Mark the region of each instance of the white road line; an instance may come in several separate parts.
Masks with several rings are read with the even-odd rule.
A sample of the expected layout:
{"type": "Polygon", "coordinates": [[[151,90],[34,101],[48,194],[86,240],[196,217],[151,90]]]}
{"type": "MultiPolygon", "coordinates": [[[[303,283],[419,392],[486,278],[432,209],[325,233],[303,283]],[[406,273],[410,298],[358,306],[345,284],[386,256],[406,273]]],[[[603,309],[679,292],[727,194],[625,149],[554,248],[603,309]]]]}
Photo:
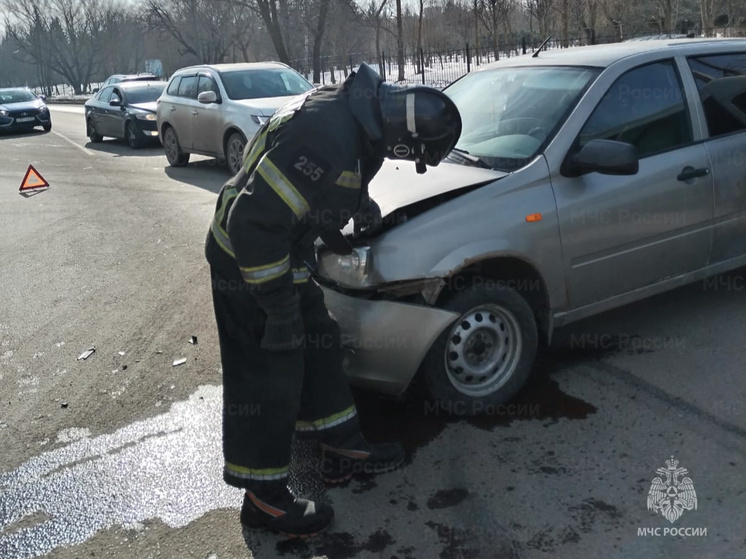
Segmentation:
{"type": "Polygon", "coordinates": [[[68,113],[75,114],[84,114],[85,110],[83,105],[47,105],[52,111],[68,113]]]}
{"type": "Polygon", "coordinates": [[[76,143],[62,134],[54,130],[51,131],[61,138],[80,150],[86,154],[90,156],[95,156],[95,153],[88,149],[76,143]]]}

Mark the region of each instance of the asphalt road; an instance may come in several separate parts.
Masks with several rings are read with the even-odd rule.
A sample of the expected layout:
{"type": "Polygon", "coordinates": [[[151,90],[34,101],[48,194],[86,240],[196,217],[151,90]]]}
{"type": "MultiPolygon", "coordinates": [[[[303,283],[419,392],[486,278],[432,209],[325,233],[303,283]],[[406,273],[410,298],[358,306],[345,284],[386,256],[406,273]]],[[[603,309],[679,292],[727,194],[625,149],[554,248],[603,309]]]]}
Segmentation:
{"type": "Polygon", "coordinates": [[[285,541],[269,534],[242,534],[237,519],[242,494],[221,482],[219,357],[202,245],[219,187],[229,176],[225,169],[202,157],[182,169],[168,168],[160,146],[133,152],[116,140],[91,145],[85,136],[81,107],[52,107],[54,131],[0,137],[0,556],[4,559],[105,557],[115,559],[183,558],[210,559],[301,557],[408,559],[608,559],[687,558],[739,559],[746,556],[746,408],[746,343],[746,281],[741,270],[596,317],[560,331],[554,348],[543,353],[531,384],[512,405],[474,420],[452,420],[417,402],[389,402],[361,393],[357,404],[370,439],[403,439],[412,459],[402,470],[325,492],[314,472],[315,448],[309,442],[297,447],[292,483],[302,492],[330,500],[338,516],[331,531],[311,541],[285,541]],[[699,502],[673,523],[646,508],[648,488],[672,454],[689,473],[699,502]],[[48,190],[22,197],[17,189],[30,163],[52,184],[48,190]],[[85,361],[77,357],[92,346],[96,351],[85,361]]]}

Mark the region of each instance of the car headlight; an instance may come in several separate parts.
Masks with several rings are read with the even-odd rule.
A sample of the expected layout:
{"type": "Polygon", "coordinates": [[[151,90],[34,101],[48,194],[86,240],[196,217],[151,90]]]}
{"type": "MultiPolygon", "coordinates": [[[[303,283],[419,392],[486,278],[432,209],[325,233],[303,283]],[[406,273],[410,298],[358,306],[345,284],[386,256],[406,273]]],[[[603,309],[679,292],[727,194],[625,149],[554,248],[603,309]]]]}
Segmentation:
{"type": "Polygon", "coordinates": [[[0,109],[0,116],[7,116],[9,115],[9,111],[4,109],[0,109]]]}
{"type": "Polygon", "coordinates": [[[332,252],[325,252],[320,256],[318,269],[321,276],[325,278],[330,279],[344,287],[353,288],[360,288],[369,287],[373,285],[369,276],[369,272],[371,264],[371,256],[370,247],[357,247],[352,250],[351,254],[347,255],[339,255],[332,252]]]}
{"type": "Polygon", "coordinates": [[[139,113],[134,116],[139,120],[154,121],[156,120],[156,115],[152,113],[139,113]]]}
{"type": "Polygon", "coordinates": [[[42,113],[47,113],[48,111],[48,107],[45,105],[41,105],[43,106],[39,107],[39,112],[42,113]]]}
{"type": "Polygon", "coordinates": [[[260,126],[266,123],[269,118],[269,117],[261,115],[251,115],[251,118],[254,123],[260,126]]]}

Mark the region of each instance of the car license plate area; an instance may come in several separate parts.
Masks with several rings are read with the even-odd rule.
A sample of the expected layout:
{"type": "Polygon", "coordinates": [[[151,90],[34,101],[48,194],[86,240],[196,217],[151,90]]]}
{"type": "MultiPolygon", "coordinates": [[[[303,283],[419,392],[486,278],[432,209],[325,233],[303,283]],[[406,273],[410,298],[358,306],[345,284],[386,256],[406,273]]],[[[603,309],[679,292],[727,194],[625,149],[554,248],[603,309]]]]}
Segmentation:
{"type": "Polygon", "coordinates": [[[34,121],[35,119],[35,117],[23,117],[21,118],[17,118],[16,121],[19,122],[27,122],[34,121]]]}

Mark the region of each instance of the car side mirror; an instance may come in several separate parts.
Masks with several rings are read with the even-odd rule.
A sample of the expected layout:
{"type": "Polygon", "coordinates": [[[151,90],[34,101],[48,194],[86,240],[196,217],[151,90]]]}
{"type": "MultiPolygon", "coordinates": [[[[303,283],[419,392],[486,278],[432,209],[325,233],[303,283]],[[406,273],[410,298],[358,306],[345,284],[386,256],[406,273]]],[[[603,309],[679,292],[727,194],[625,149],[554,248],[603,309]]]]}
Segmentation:
{"type": "Polygon", "coordinates": [[[109,105],[113,107],[119,107],[122,105],[121,101],[118,97],[114,97],[109,101],[109,105]]]}
{"type": "Polygon", "coordinates": [[[635,146],[629,143],[610,140],[595,139],[590,141],[569,159],[569,163],[566,167],[566,174],[570,176],[579,176],[594,172],[609,175],[635,175],[639,169],[639,158],[635,146]]]}
{"type": "Polygon", "coordinates": [[[41,101],[46,102],[47,99],[46,95],[42,94],[37,97],[41,100],[41,101]]]}
{"type": "Polygon", "coordinates": [[[197,98],[199,102],[204,104],[217,103],[217,94],[213,91],[204,91],[199,94],[197,98]]]}
{"type": "Polygon", "coordinates": [[[92,88],[92,93],[94,94],[99,92],[100,90],[100,88],[94,88],[93,90],[92,88]]]}

